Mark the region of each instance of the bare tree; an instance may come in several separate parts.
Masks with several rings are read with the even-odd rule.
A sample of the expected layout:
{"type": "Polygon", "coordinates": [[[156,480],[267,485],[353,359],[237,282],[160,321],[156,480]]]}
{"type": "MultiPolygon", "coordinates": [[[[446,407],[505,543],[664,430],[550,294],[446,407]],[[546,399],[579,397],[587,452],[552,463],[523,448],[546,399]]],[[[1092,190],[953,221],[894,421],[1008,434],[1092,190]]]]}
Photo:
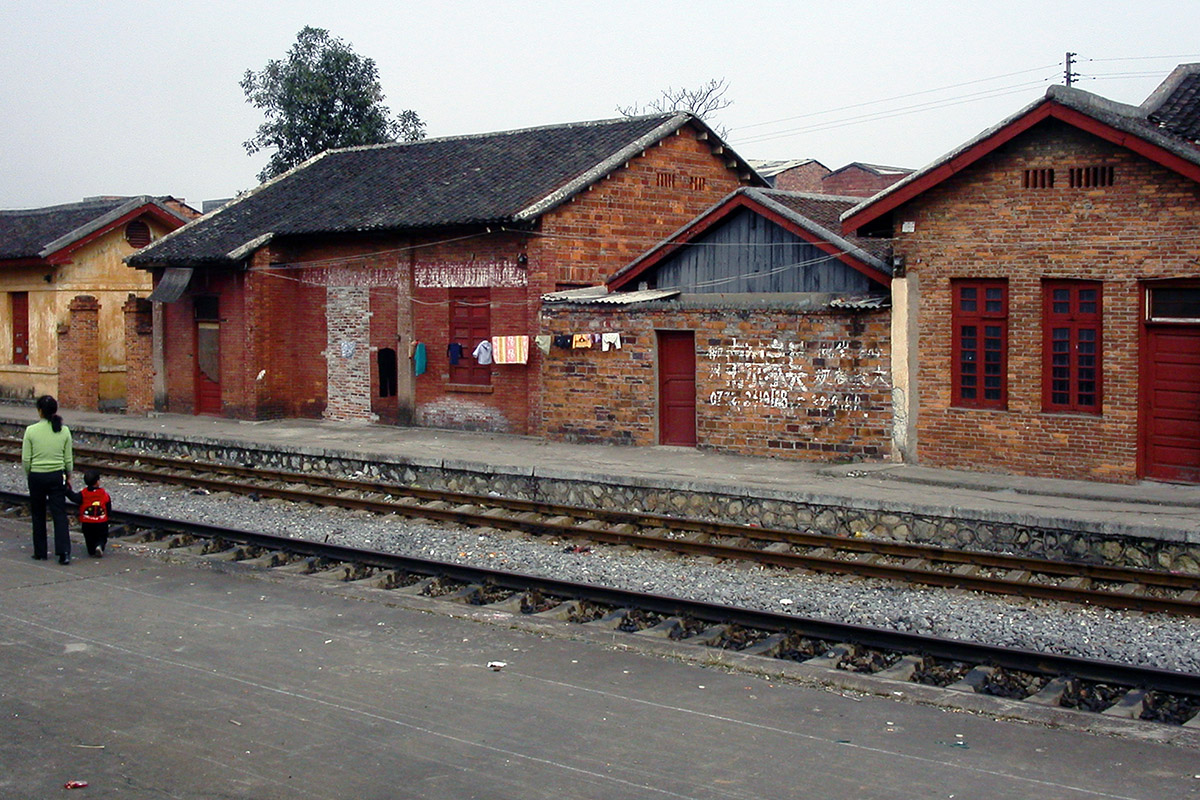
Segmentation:
{"type": "Polygon", "coordinates": [[[724,97],[729,88],[725,78],[710,80],[695,89],[669,87],[661,92],[660,97],[642,105],[618,106],[617,110],[622,116],[630,117],[654,113],[665,113],[675,111],[687,111],[708,122],[723,139],[726,135],[726,130],[722,127],[714,125],[712,118],[716,113],[732,105],[733,101],[724,97]]]}

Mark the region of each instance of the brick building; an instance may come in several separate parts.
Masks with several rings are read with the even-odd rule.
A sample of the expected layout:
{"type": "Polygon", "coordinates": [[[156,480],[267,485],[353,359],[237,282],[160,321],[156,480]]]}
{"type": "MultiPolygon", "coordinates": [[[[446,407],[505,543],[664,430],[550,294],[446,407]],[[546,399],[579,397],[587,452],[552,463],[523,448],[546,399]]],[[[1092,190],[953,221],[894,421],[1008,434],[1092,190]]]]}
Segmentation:
{"type": "Polygon", "coordinates": [[[840,196],[868,197],[888,187],[912,173],[911,169],[853,162],[833,171],[814,159],[795,159],[780,161],[750,161],[751,165],[773,188],[788,191],[826,194],[840,196]]]}
{"type": "Polygon", "coordinates": [[[1200,148],[1200,64],[1179,68],[1141,107],[1116,103],[1077,89],[1054,86],[1041,99],[844,215],[844,231],[890,237],[898,267],[893,287],[896,445],[908,460],[932,466],[1120,482],[1147,478],[1200,483],[1200,148]]]}
{"type": "Polygon", "coordinates": [[[780,190],[817,193],[822,191],[821,184],[823,178],[831,173],[830,169],[814,159],[792,159],[794,160],[750,161],[751,165],[772,187],[780,190]]]}
{"type": "Polygon", "coordinates": [[[76,203],[29,209],[0,211],[0,396],[25,398],[43,394],[57,395],[63,407],[84,409],[115,408],[124,404],[127,388],[123,306],[130,295],[145,297],[151,290],[150,276],[127,267],[122,259],[198,215],[195,211],[173,197],[112,197],[92,198],[76,203]]]}
{"type": "Polygon", "coordinates": [[[303,417],[392,422],[526,434],[540,432],[542,355],[532,344],[542,294],[596,283],[731,190],[763,181],[704,124],[692,115],[677,113],[330,151],[280,176],[133,257],[130,264],[154,272],[161,330],[156,404],[172,411],[248,418],[303,417]]]}
{"type": "Polygon", "coordinates": [[[862,197],[869,197],[887,188],[911,174],[914,170],[898,167],[892,167],[856,162],[852,162],[822,177],[820,191],[829,194],[862,197]]]}
{"type": "Polygon", "coordinates": [[[887,294],[890,272],[880,242],[837,234],[838,218],[856,199],[743,187],[608,278],[606,286],[555,293],[544,298],[541,328],[553,341],[543,365],[545,436],[575,441],[643,445],[697,446],[732,453],[820,460],[884,458],[890,451],[891,423],[887,294]]]}

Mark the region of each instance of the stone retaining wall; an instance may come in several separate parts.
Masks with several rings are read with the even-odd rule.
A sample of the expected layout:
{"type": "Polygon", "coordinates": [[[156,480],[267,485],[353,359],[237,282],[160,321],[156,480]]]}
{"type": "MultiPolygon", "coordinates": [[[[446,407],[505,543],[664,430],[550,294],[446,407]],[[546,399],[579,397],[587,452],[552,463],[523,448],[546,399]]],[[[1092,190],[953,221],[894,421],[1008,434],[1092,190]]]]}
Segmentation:
{"type": "MultiPolygon", "coordinates": [[[[1081,525],[1077,528],[1049,528],[998,519],[977,519],[752,497],[715,491],[678,489],[634,483],[601,483],[584,479],[570,479],[412,463],[383,463],[331,452],[284,452],[220,442],[195,443],[163,437],[137,437],[75,430],[78,445],[192,458],[201,461],[250,465],[293,472],[327,474],[423,488],[505,496],[603,509],[628,510],[830,534],[842,537],[870,537],[964,549],[1021,554],[1032,557],[1159,569],[1200,575],[1200,547],[1190,543],[1097,533],[1081,525]]],[[[0,425],[4,434],[20,438],[22,427],[0,425]]]]}

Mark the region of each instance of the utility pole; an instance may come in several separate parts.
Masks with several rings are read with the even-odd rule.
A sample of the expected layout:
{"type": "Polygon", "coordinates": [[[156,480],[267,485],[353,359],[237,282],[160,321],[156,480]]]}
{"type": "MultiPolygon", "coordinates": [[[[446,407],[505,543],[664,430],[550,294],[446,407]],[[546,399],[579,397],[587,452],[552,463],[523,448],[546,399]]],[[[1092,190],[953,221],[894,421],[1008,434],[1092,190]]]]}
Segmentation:
{"type": "Polygon", "coordinates": [[[1066,86],[1070,88],[1077,77],[1077,73],[1074,72],[1072,68],[1074,64],[1074,57],[1078,54],[1073,52],[1066,52],[1065,57],[1065,66],[1064,77],[1066,86]]]}

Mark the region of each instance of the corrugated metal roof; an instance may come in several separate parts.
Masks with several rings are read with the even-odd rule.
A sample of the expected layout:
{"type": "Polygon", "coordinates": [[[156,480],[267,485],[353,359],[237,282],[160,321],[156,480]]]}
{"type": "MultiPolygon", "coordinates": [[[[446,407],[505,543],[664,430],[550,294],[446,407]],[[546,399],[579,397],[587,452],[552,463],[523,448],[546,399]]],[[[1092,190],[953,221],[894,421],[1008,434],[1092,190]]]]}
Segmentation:
{"type": "Polygon", "coordinates": [[[605,286],[598,286],[561,291],[542,295],[542,301],[547,303],[566,302],[585,304],[625,305],[669,298],[681,294],[679,289],[651,289],[626,292],[608,292],[605,286]]]}
{"type": "Polygon", "coordinates": [[[831,300],[828,307],[851,310],[876,310],[890,307],[891,304],[889,296],[866,296],[868,297],[846,298],[838,298],[831,300]]]}

